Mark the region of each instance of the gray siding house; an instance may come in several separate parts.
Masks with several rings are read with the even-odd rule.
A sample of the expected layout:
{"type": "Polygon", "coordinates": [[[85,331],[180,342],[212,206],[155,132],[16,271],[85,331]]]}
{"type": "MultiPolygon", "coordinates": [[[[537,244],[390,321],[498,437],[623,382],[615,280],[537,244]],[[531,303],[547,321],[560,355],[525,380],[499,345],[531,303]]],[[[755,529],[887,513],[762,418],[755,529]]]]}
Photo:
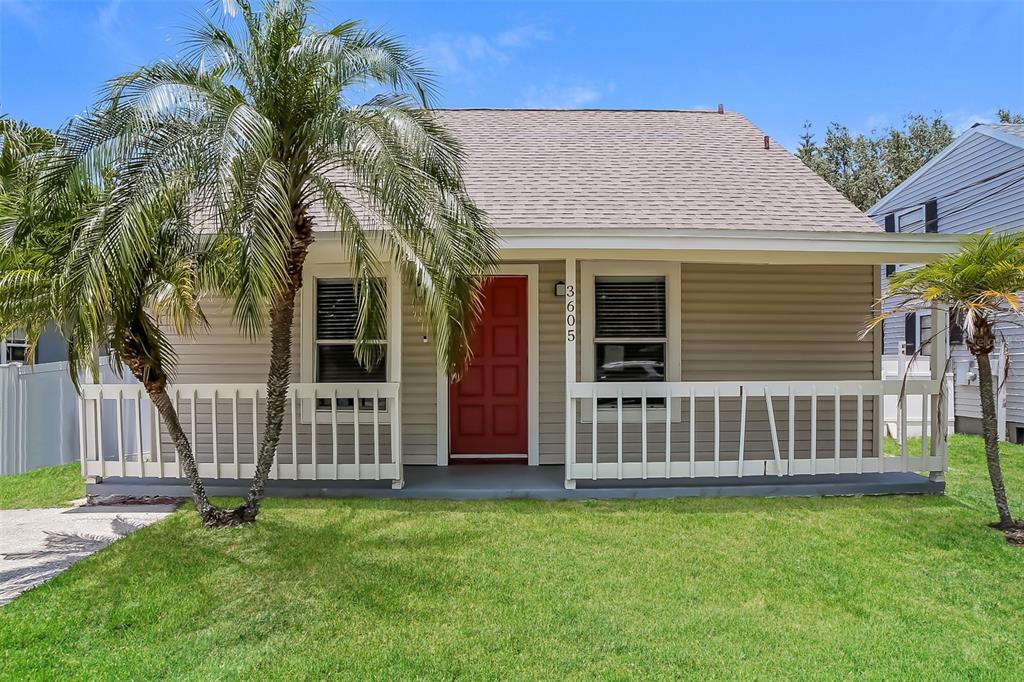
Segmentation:
{"type": "MultiPolygon", "coordinates": [[[[1002,124],[978,124],[964,133],[934,158],[868,210],[868,214],[887,231],[909,233],[931,232],[948,235],[1024,229],[1024,125],[1002,124]]],[[[1020,443],[1024,438],[1024,329],[1014,324],[1001,324],[999,330],[1006,343],[1006,356],[1009,367],[1001,409],[1006,412],[1001,425],[1009,439],[1020,443]]],[[[976,365],[953,328],[951,335],[954,381],[956,427],[959,432],[980,432],[980,410],[976,365]]],[[[934,324],[929,313],[917,314],[886,321],[884,332],[884,353],[887,358],[897,357],[903,351],[910,355],[933,334],[934,324]]],[[[886,276],[900,266],[889,265],[882,268],[882,290],[887,286],[886,276]]]]}
{"type": "MultiPolygon", "coordinates": [[[[37,342],[33,360],[34,364],[42,364],[65,361],[67,357],[66,343],[57,327],[51,324],[47,328],[37,342]]],[[[0,365],[11,363],[26,363],[28,359],[28,341],[24,332],[16,329],[14,332],[6,336],[0,336],[0,365]]]]}

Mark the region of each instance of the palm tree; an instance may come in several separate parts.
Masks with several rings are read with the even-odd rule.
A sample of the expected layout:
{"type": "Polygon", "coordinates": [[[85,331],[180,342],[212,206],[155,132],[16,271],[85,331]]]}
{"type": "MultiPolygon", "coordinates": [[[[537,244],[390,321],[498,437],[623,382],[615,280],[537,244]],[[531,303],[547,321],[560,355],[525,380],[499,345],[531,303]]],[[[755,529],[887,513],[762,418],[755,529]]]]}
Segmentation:
{"type": "Polygon", "coordinates": [[[1021,522],[1013,519],[1007,499],[1000,461],[996,411],[990,356],[996,343],[995,325],[1000,322],[1012,324],[1012,318],[1024,314],[1018,292],[1024,290],[1024,233],[993,234],[988,231],[967,238],[958,252],[918,268],[897,273],[889,279],[889,288],[885,298],[896,302],[894,309],[877,314],[868,325],[867,331],[894,315],[900,315],[929,307],[936,301],[948,305],[950,319],[959,322],[964,330],[966,346],[977,360],[986,458],[996,507],[999,517],[998,527],[1008,531],[1021,528],[1021,522]]]}
{"type": "Polygon", "coordinates": [[[60,161],[63,150],[58,137],[48,132],[4,120],[3,145],[4,190],[0,196],[0,222],[3,238],[0,242],[0,333],[25,327],[32,348],[47,324],[57,322],[67,342],[70,374],[77,389],[82,369],[97,377],[100,348],[108,348],[115,368],[126,366],[141,383],[168,428],[191,486],[196,507],[205,524],[215,525],[228,513],[209,503],[191,448],[166,389],[176,361],[164,330],[168,326],[183,336],[205,324],[198,296],[224,276],[219,266],[228,260],[229,245],[220,240],[201,241],[187,221],[173,213],[173,204],[151,205],[123,216],[135,227],[139,249],[125,251],[119,223],[107,219],[108,207],[118,205],[123,199],[117,183],[108,175],[94,179],[79,173],[62,173],[59,184],[44,184],[48,166],[60,161]]]}
{"type": "Polygon", "coordinates": [[[357,354],[369,366],[381,361],[379,345],[368,343],[385,329],[385,299],[381,285],[385,257],[399,267],[406,283],[415,286],[415,300],[445,366],[457,373],[468,355],[468,335],[480,304],[481,278],[495,261],[496,238],[462,182],[463,151],[428,108],[433,92],[431,77],[416,57],[393,38],[350,21],[320,32],[309,25],[310,0],[269,0],[259,9],[247,0],[224,0],[222,10],[212,19],[203,18],[190,33],[182,59],[149,65],[110,82],[96,111],[72,124],[69,167],[112,166],[127,200],[110,210],[112,221],[128,206],[160,202],[171,186],[177,214],[191,216],[201,232],[228,237],[237,246],[235,267],[224,283],[240,330],[253,337],[269,331],[271,344],[264,433],[256,457],[256,472],[244,503],[230,522],[248,522],[256,517],[280,437],[291,372],[292,322],[305,259],[315,236],[311,207],[320,207],[340,234],[344,258],[351,263],[359,302],[357,354]],[[378,92],[359,104],[359,95],[378,92]]]}

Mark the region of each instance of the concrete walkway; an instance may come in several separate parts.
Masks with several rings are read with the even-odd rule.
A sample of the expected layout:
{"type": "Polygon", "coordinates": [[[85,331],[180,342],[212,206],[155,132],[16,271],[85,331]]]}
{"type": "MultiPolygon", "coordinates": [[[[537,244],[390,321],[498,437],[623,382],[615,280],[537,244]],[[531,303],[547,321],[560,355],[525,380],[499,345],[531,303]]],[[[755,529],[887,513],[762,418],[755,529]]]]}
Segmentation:
{"type": "Polygon", "coordinates": [[[140,505],[136,506],[107,506],[13,510],[0,510],[0,605],[5,604],[24,592],[59,574],[77,561],[107,546],[125,535],[163,519],[175,510],[173,505],[140,505]]]}

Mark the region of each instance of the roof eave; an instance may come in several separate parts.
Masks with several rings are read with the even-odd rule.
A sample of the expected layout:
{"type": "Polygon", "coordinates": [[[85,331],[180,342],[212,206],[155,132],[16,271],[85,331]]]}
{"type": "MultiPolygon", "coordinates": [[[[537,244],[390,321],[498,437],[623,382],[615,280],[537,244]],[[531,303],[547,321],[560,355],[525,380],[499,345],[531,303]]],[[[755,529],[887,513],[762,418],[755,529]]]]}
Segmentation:
{"type": "Polygon", "coordinates": [[[500,229],[505,253],[540,251],[577,251],[592,258],[649,259],[653,256],[689,261],[772,263],[838,263],[861,264],[917,263],[928,262],[957,251],[963,238],[957,235],[888,233],[882,231],[844,232],[753,229],[724,229],[568,228],[522,229],[500,229]]]}

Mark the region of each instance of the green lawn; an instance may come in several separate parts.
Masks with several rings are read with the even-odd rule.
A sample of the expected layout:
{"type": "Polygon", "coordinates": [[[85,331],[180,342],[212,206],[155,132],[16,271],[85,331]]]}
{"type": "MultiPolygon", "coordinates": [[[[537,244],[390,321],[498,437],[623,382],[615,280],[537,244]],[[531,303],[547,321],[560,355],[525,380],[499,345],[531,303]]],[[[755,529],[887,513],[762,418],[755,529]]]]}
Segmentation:
{"type": "MultiPolygon", "coordinates": [[[[953,440],[949,496],[809,499],[737,499],[547,503],[543,502],[445,502],[272,499],[260,523],[252,527],[214,532],[203,530],[188,509],[125,539],[0,610],[0,679],[320,679],[329,675],[355,679],[611,679],[691,677],[705,679],[1006,679],[1023,676],[1024,552],[984,525],[992,520],[978,438],[953,440]]],[[[1017,511],[1024,495],[1024,448],[1006,447],[1005,459],[1017,511]]]]}
{"type": "Polygon", "coordinates": [[[0,476],[0,509],[15,509],[70,506],[71,502],[85,497],[85,484],[80,472],[80,464],[76,462],[63,465],[38,469],[22,474],[7,476],[0,476]]]}

